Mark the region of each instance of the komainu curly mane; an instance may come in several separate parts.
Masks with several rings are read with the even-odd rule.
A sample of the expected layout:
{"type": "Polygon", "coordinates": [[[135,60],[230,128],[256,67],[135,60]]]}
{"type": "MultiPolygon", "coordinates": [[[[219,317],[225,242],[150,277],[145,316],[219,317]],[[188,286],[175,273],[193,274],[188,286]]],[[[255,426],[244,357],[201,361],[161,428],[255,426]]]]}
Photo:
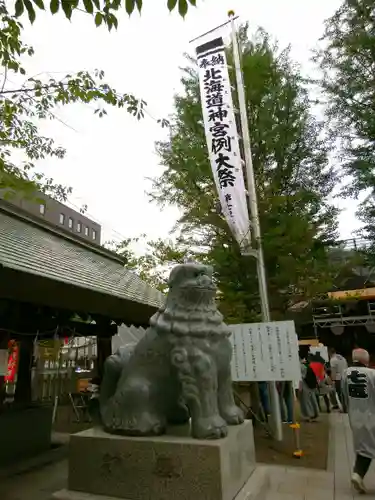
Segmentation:
{"type": "Polygon", "coordinates": [[[202,439],[215,439],[227,435],[227,425],[236,425],[243,422],[242,411],[234,404],[230,369],[232,350],[229,338],[230,332],[215,304],[216,288],[212,280],[213,270],[207,266],[190,263],[177,266],[172,270],[169,281],[169,291],[166,303],[150,320],[150,327],[143,338],[134,346],[122,349],[106,361],[101,393],[101,414],[104,427],[108,431],[141,436],[165,433],[168,424],[183,424],[191,420],[192,436],[202,439]]]}

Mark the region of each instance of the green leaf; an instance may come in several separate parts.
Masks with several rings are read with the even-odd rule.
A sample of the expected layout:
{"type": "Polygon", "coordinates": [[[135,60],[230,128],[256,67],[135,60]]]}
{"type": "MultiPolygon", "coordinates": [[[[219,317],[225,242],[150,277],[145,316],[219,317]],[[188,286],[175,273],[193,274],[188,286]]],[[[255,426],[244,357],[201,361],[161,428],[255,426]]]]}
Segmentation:
{"type": "Polygon", "coordinates": [[[187,0],[178,0],[178,10],[181,16],[184,17],[186,16],[188,9],[188,5],[187,0]]]}
{"type": "Polygon", "coordinates": [[[36,14],[33,6],[30,0],[24,0],[24,4],[27,10],[29,19],[32,25],[36,18],[36,14]]]}
{"type": "MultiPolygon", "coordinates": [[[[340,166],[343,170],[344,187],[342,195],[356,198],[363,192],[373,198],[375,181],[374,131],[375,117],[375,88],[373,78],[375,65],[374,22],[374,0],[345,0],[325,23],[324,44],[325,48],[317,52],[315,58],[320,65],[322,78],[320,84],[325,94],[324,98],[327,103],[326,115],[334,138],[339,140],[342,144],[340,148],[340,166]]],[[[367,207],[358,214],[361,220],[367,224],[369,221],[368,217],[375,218],[375,212],[367,207]]],[[[365,231],[358,234],[370,236],[369,231],[364,227],[365,231]]]]}
{"type": "Polygon", "coordinates": [[[139,13],[141,13],[142,8],[142,4],[143,4],[142,0],[135,0],[136,5],[139,13]]]}
{"type": "Polygon", "coordinates": [[[23,13],[24,11],[24,5],[23,0],[16,0],[15,7],[15,13],[16,17],[20,17],[23,13]]]}
{"type": "Polygon", "coordinates": [[[51,0],[50,5],[50,10],[52,14],[56,14],[59,10],[60,4],[60,0],[51,0]]]}
{"type": "Polygon", "coordinates": [[[33,0],[34,4],[40,9],[43,10],[45,9],[43,0],[33,0]]]}
{"type": "Polygon", "coordinates": [[[196,7],[196,0],[189,0],[189,2],[192,6],[196,7]]]}
{"type": "Polygon", "coordinates": [[[175,9],[178,0],[168,0],[167,5],[168,8],[170,12],[175,9]]]}
{"type": "Polygon", "coordinates": [[[92,0],[83,0],[84,6],[85,9],[87,13],[92,14],[93,14],[93,5],[92,0]]]}
{"type": "Polygon", "coordinates": [[[71,0],[61,0],[61,5],[67,19],[70,20],[72,15],[72,5],[70,1],[71,0]]]}
{"type": "Polygon", "coordinates": [[[99,11],[100,8],[100,1],[98,0],[93,0],[93,2],[95,6],[99,11]]]}
{"type": "Polygon", "coordinates": [[[125,0],[125,4],[126,12],[128,13],[129,17],[133,12],[135,8],[135,0],[125,0]]]}
{"type": "Polygon", "coordinates": [[[118,30],[118,20],[115,15],[111,14],[111,19],[112,17],[113,24],[116,30],[117,28],[118,30]]]}
{"type": "Polygon", "coordinates": [[[99,12],[97,12],[95,16],[95,24],[98,28],[102,23],[103,19],[103,15],[99,12]]]}

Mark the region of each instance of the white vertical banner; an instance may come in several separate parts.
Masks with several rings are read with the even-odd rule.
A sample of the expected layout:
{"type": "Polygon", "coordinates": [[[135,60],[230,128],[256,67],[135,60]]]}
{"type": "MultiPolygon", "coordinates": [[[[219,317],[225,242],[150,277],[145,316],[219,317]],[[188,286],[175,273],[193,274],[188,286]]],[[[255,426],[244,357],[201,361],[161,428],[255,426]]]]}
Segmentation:
{"type": "Polygon", "coordinates": [[[216,38],[196,48],[199,76],[202,107],[206,138],[211,166],[223,213],[233,234],[240,246],[241,252],[246,253],[251,241],[249,220],[241,158],[230,83],[224,43],[222,38],[216,38]]]}

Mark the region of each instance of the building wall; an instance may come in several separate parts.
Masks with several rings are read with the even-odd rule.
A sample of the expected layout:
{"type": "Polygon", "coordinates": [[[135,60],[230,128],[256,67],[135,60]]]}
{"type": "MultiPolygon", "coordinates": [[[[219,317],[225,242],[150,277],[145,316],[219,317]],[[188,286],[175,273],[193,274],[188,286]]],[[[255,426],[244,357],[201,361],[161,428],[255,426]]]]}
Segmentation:
{"type": "MultiPolygon", "coordinates": [[[[101,226],[77,211],[41,193],[37,195],[38,200],[13,197],[10,198],[6,197],[6,201],[37,217],[45,220],[68,231],[80,236],[84,239],[89,240],[100,245],[101,239],[101,226]]],[[[3,199],[5,191],[0,190],[0,199],[3,199]]]]}

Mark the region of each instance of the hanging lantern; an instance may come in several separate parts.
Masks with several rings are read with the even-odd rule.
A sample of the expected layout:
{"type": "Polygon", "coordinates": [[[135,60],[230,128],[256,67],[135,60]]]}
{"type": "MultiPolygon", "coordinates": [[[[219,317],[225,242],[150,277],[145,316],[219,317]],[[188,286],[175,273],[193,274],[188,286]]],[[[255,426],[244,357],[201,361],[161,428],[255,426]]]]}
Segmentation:
{"type": "Polygon", "coordinates": [[[331,330],[334,335],[338,336],[343,334],[344,330],[344,326],[340,324],[335,324],[331,326],[331,330]]]}
{"type": "Polygon", "coordinates": [[[18,365],[19,349],[17,344],[15,340],[10,340],[8,343],[8,347],[9,353],[8,362],[7,373],[3,379],[7,382],[14,382],[17,371],[18,365]]]}
{"type": "Polygon", "coordinates": [[[375,323],[369,323],[365,325],[366,329],[369,333],[375,333],[375,323]]]}

